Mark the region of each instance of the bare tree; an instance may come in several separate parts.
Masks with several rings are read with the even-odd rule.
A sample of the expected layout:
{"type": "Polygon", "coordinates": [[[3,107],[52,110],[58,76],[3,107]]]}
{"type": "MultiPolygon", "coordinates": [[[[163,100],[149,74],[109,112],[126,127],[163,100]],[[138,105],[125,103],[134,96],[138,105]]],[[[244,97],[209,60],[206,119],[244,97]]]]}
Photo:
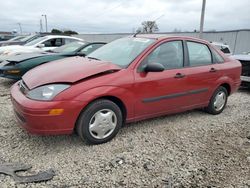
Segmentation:
{"type": "Polygon", "coordinates": [[[157,25],[155,21],[144,21],[140,24],[143,25],[137,29],[137,32],[146,33],[155,33],[153,32],[159,31],[158,25],[157,25]]]}

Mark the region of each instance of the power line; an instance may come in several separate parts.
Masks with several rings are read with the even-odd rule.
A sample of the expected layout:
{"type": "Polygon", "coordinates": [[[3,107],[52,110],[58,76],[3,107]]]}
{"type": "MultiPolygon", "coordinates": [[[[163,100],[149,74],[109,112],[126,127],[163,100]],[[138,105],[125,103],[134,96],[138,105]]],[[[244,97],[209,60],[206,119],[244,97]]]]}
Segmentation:
{"type": "MultiPolygon", "coordinates": [[[[110,12],[111,11],[120,7],[124,2],[121,2],[121,0],[117,0],[120,2],[118,5],[105,9],[102,13],[97,15],[97,16],[94,17],[95,19],[100,17],[101,16],[105,15],[105,14],[110,12]]],[[[91,19],[84,19],[86,20],[82,20],[84,21],[88,21],[91,19]]],[[[94,19],[92,18],[91,18],[92,20],[94,19]]]]}

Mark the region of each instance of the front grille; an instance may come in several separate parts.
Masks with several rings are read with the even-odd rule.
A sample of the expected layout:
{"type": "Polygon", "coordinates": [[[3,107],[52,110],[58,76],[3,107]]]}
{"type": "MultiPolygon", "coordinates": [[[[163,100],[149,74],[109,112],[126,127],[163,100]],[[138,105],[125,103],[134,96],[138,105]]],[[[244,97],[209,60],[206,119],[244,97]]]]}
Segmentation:
{"type": "Polygon", "coordinates": [[[242,65],[242,76],[250,76],[250,61],[241,61],[243,60],[240,61],[242,65]]]}
{"type": "Polygon", "coordinates": [[[21,92],[25,95],[27,94],[29,90],[27,86],[22,79],[19,83],[19,88],[21,92]]]}

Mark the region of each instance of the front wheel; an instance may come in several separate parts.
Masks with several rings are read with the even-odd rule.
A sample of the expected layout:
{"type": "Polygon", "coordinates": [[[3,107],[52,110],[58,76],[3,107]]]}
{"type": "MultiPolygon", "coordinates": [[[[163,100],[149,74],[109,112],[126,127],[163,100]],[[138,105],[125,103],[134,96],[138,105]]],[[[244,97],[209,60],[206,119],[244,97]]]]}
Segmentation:
{"type": "Polygon", "coordinates": [[[216,89],[213,95],[210,100],[210,102],[208,106],[205,110],[209,113],[215,115],[220,114],[224,109],[226,105],[228,97],[228,93],[226,89],[222,86],[220,86],[220,87],[216,89]]]}
{"type": "Polygon", "coordinates": [[[121,111],[119,107],[113,102],[109,100],[104,99],[100,99],[93,102],[89,104],[86,108],[81,114],[77,122],[76,129],[77,132],[80,137],[88,142],[92,144],[101,144],[109,141],[113,138],[115,137],[122,125],[123,119],[121,111]]]}

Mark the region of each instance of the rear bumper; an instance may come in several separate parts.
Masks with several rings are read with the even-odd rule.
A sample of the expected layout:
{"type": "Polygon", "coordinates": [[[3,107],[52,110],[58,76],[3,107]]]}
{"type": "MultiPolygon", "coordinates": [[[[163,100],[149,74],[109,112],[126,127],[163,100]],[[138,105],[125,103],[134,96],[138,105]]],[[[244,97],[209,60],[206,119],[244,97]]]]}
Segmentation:
{"type": "Polygon", "coordinates": [[[244,82],[249,82],[250,84],[250,77],[248,76],[241,76],[241,81],[244,82]]]}
{"type": "Polygon", "coordinates": [[[37,101],[29,99],[20,92],[19,88],[17,83],[12,86],[11,91],[11,98],[15,115],[17,119],[19,124],[30,133],[35,134],[46,135],[69,134],[73,132],[75,125],[77,119],[82,109],[85,105],[79,101],[51,101],[47,102],[43,101],[37,101]],[[64,109],[63,113],[59,115],[50,115],[49,113],[51,109],[64,109]]]}

